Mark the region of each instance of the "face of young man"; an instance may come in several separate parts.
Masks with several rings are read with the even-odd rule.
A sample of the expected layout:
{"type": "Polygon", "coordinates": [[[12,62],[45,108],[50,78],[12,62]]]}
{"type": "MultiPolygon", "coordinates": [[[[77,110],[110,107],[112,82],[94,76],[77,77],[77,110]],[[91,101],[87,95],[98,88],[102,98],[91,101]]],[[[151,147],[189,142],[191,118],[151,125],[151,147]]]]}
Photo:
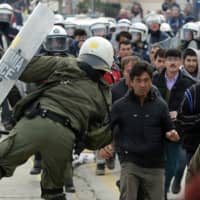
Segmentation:
{"type": "Polygon", "coordinates": [[[143,98],[141,97],[146,97],[152,86],[152,80],[150,76],[147,72],[143,72],[140,76],[136,76],[132,79],[134,80],[130,80],[131,87],[134,91],[134,92],[137,96],[143,98]]]}
{"type": "Polygon", "coordinates": [[[128,85],[129,87],[130,81],[130,75],[129,77],[130,72],[133,67],[133,63],[131,61],[129,62],[128,63],[124,65],[123,73],[123,77],[125,78],[126,85],[128,85]]]}
{"type": "Polygon", "coordinates": [[[180,65],[181,65],[181,58],[177,57],[169,56],[168,58],[167,56],[165,63],[167,75],[169,73],[174,74],[178,73],[180,65]]]}
{"type": "Polygon", "coordinates": [[[154,62],[154,63],[156,70],[160,72],[161,71],[163,71],[161,70],[165,68],[165,58],[157,56],[154,62]]]}
{"type": "Polygon", "coordinates": [[[198,61],[197,56],[186,56],[185,60],[184,58],[184,62],[183,65],[184,63],[184,68],[191,74],[195,73],[197,69],[198,65],[198,61]]]}
{"type": "Polygon", "coordinates": [[[121,44],[119,50],[118,54],[120,58],[123,58],[127,56],[131,56],[133,52],[132,53],[132,49],[131,44],[125,45],[126,44],[121,44]]]}

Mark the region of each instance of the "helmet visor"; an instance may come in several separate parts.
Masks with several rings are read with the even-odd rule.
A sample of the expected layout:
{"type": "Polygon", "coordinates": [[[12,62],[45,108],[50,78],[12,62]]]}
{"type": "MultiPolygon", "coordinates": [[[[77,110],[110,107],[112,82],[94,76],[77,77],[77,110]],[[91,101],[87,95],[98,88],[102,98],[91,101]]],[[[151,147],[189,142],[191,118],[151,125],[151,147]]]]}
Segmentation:
{"type": "Polygon", "coordinates": [[[193,31],[192,31],[188,29],[183,29],[182,32],[181,36],[181,40],[186,41],[191,41],[194,37],[193,33],[194,35],[193,31]]]}
{"type": "Polygon", "coordinates": [[[68,45],[67,38],[64,36],[59,36],[55,37],[48,37],[44,45],[45,45],[45,49],[50,52],[63,52],[67,50],[68,49],[68,45]]]}
{"type": "Polygon", "coordinates": [[[135,31],[131,31],[132,39],[133,42],[136,42],[141,41],[141,32],[137,31],[139,32],[135,31]]]}
{"type": "Polygon", "coordinates": [[[105,61],[98,57],[94,55],[86,54],[81,54],[83,55],[79,55],[79,57],[77,59],[78,61],[86,63],[92,67],[97,70],[109,71],[111,70],[111,66],[108,65],[105,61]]]}
{"type": "Polygon", "coordinates": [[[106,29],[102,28],[97,28],[99,29],[93,29],[92,31],[92,35],[95,36],[101,36],[101,37],[106,35],[106,29]]]}
{"type": "Polygon", "coordinates": [[[11,21],[12,15],[10,14],[0,13],[0,22],[11,23],[11,21]]]}

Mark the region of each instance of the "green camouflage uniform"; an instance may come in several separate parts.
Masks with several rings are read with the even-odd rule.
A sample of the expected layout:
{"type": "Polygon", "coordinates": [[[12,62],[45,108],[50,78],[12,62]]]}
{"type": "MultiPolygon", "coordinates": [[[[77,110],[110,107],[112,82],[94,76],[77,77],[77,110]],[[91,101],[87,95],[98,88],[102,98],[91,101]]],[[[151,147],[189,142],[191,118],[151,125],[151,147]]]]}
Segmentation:
{"type": "MultiPolygon", "coordinates": [[[[99,128],[99,122],[103,122],[104,118],[107,113],[104,97],[110,106],[111,98],[110,88],[102,81],[101,88],[103,88],[104,98],[99,88],[98,84],[87,77],[85,72],[79,68],[75,58],[57,57],[44,56],[42,57],[34,58],[23,73],[19,80],[26,82],[39,82],[43,80],[48,80],[48,82],[57,83],[50,85],[46,84],[37,95],[30,94],[19,102],[16,107],[16,112],[20,119],[10,134],[9,137],[0,143],[0,178],[11,176],[17,166],[26,162],[28,158],[36,152],[40,152],[44,163],[41,183],[42,193],[42,197],[46,199],[62,194],[61,188],[63,187],[64,181],[64,171],[70,166],[67,166],[72,159],[72,150],[73,150],[76,137],[72,129],[81,130],[102,130],[99,128]],[[36,116],[30,119],[24,115],[24,105],[27,105],[31,101],[38,101],[40,104],[40,108],[46,109],[69,118],[73,129],[67,127],[46,117],[36,116]]],[[[108,135],[105,141],[105,144],[109,143],[112,137],[108,135]]]]}

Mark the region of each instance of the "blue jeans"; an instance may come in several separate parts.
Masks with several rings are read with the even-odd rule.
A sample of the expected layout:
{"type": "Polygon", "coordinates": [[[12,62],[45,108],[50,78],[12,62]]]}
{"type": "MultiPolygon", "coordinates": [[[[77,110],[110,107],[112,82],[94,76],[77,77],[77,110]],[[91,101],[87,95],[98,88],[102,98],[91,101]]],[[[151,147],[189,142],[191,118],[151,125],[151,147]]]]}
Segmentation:
{"type": "Polygon", "coordinates": [[[180,152],[180,157],[179,157],[176,169],[174,181],[178,184],[179,184],[180,186],[181,182],[184,172],[185,168],[187,164],[187,160],[185,148],[184,150],[181,145],[179,150],[180,152]]]}
{"type": "Polygon", "coordinates": [[[165,193],[167,193],[169,191],[170,185],[172,179],[175,175],[177,167],[178,161],[179,163],[180,156],[180,152],[181,148],[182,148],[180,143],[167,141],[165,143],[165,154],[166,158],[165,169],[165,193]]]}

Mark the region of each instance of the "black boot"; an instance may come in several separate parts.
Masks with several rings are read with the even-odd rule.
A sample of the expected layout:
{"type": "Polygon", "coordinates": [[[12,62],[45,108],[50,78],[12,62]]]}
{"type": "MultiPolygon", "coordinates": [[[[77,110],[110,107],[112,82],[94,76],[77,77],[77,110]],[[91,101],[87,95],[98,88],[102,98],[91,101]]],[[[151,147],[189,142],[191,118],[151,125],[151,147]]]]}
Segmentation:
{"type": "Polygon", "coordinates": [[[46,200],[67,200],[67,199],[64,194],[59,196],[54,197],[50,197],[44,199],[46,200]]]}
{"type": "Polygon", "coordinates": [[[75,193],[76,192],[75,187],[73,181],[73,179],[71,178],[69,179],[65,182],[65,191],[68,193],[75,193]]]}

